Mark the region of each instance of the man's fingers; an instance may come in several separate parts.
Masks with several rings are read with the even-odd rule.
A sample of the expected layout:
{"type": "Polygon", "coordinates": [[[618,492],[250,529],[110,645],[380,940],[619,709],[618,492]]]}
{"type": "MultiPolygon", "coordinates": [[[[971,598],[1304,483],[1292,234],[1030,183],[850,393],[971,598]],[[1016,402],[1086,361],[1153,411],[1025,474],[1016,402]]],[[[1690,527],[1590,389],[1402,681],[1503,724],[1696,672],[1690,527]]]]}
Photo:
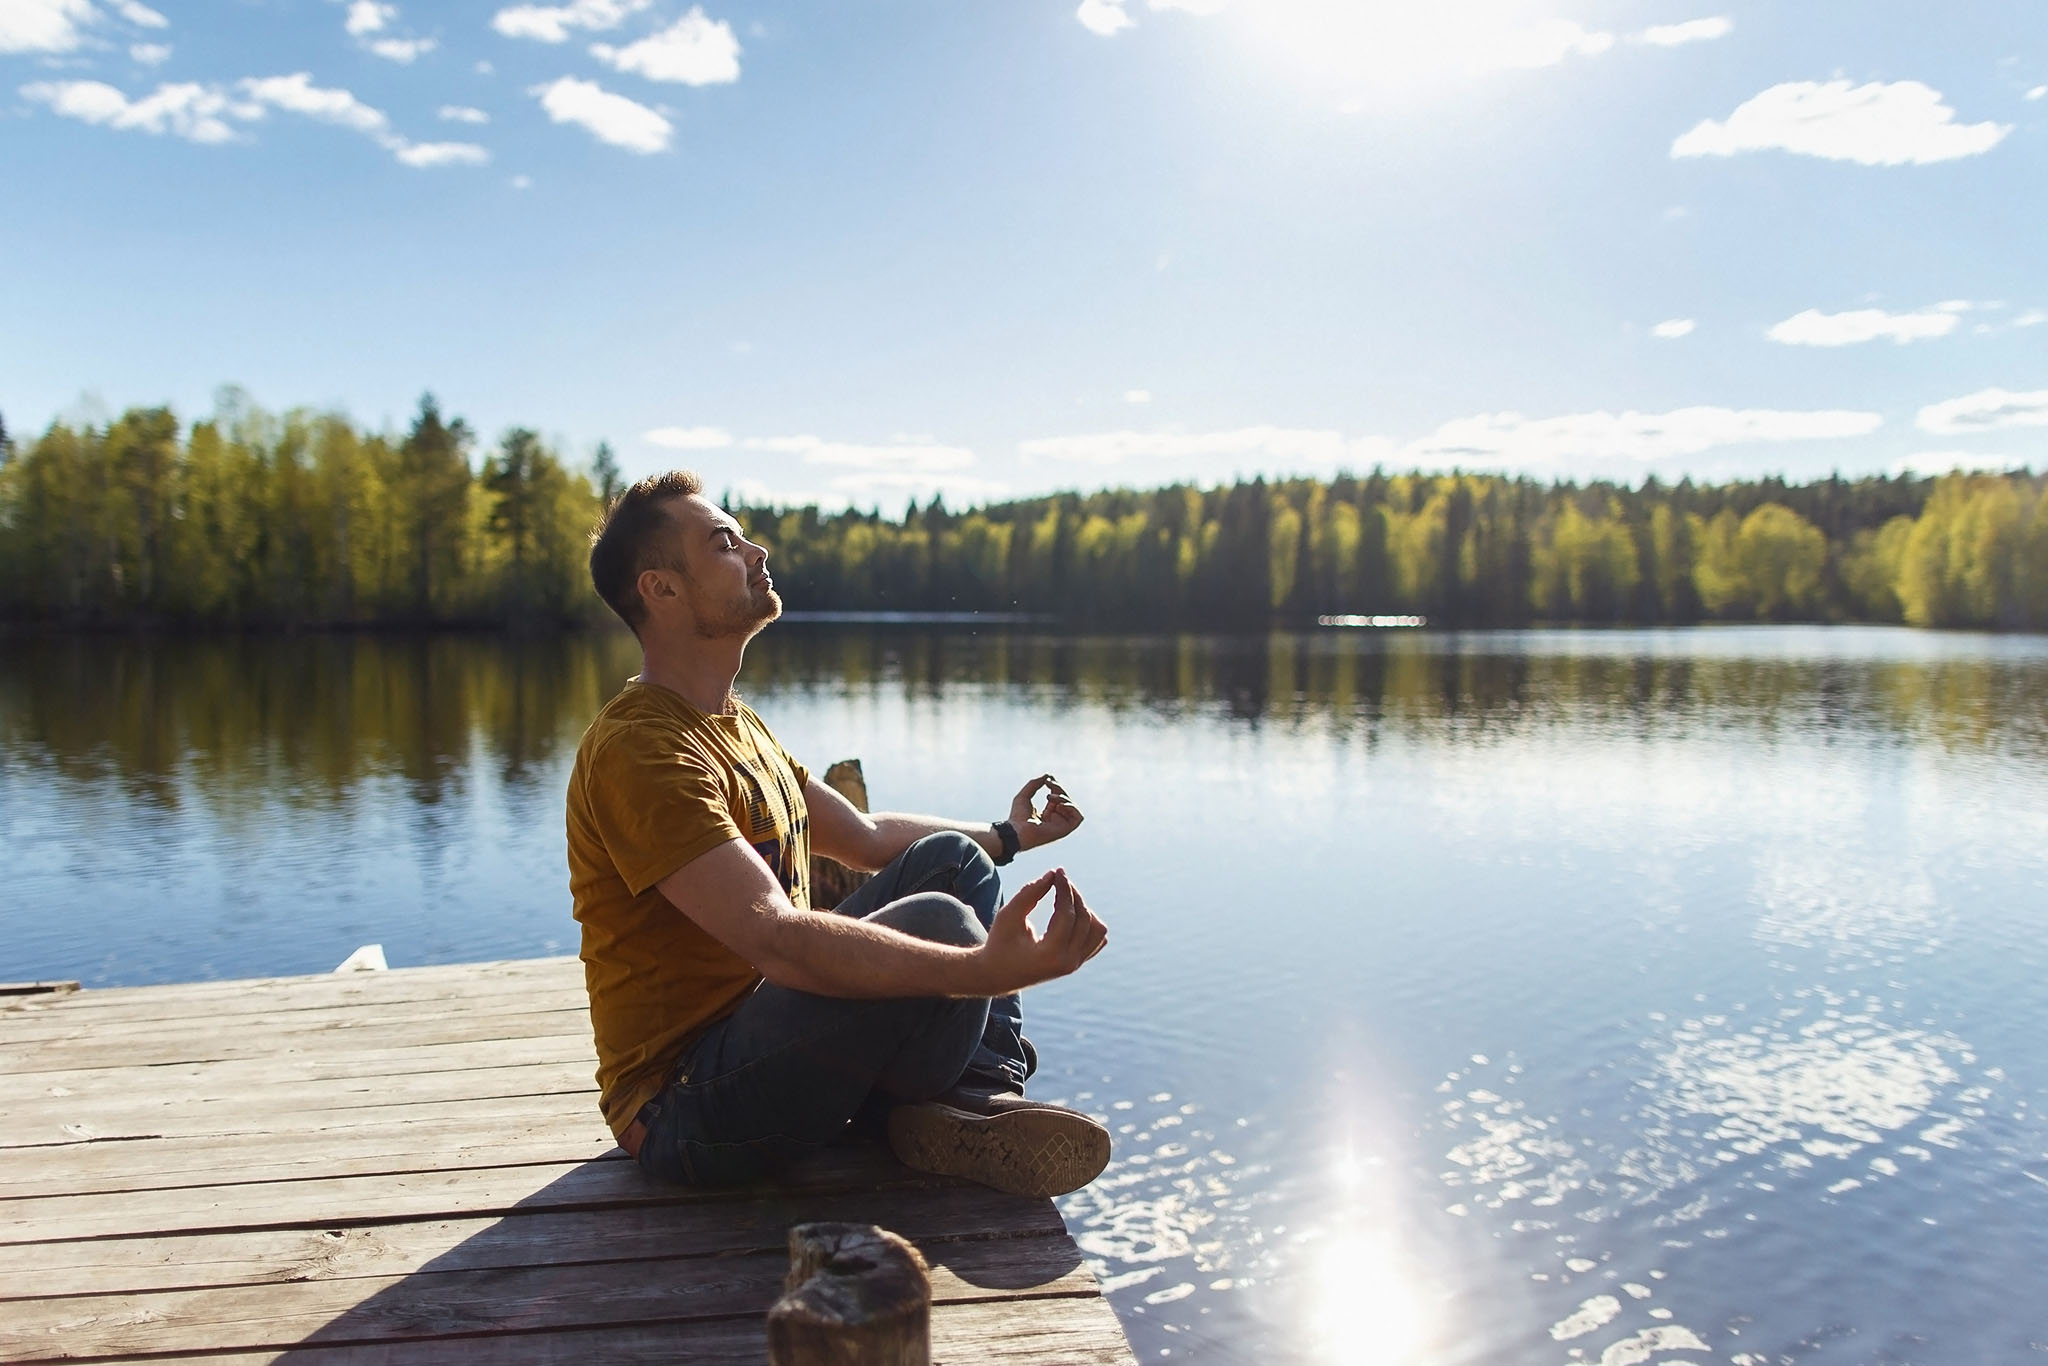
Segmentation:
{"type": "Polygon", "coordinates": [[[1025,933],[1029,933],[1028,917],[1062,874],[1062,870],[1054,869],[1043,873],[1021,886],[997,912],[996,920],[1007,925],[1024,922],[1025,933]]]}

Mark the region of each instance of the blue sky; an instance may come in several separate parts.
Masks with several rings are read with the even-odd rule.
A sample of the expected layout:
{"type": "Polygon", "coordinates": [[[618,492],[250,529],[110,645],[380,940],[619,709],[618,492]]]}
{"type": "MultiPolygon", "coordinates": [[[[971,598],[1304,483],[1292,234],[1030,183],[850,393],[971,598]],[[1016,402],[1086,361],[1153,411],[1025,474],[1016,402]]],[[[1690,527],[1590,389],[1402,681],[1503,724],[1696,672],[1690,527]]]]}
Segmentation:
{"type": "Polygon", "coordinates": [[[165,401],[194,417],[230,382],[272,408],[311,404],[399,428],[427,388],[491,439],[512,423],[536,427],[577,460],[609,438],[629,475],[683,463],[752,496],[894,507],[942,489],[954,505],[1055,489],[1389,466],[1639,478],[2048,464],[2047,9],[2034,0],[1745,4],[1556,0],[862,0],[801,4],[596,0],[506,5],[335,0],[0,0],[0,411],[18,434],[63,415],[165,401]]]}

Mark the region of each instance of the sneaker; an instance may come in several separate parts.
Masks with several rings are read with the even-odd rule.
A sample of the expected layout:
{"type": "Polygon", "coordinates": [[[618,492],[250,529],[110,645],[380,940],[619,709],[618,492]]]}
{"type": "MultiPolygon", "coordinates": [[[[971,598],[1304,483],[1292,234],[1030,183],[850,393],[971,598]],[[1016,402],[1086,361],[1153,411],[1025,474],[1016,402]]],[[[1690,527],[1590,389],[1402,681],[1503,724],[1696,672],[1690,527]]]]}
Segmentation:
{"type": "Polygon", "coordinates": [[[886,1122],[889,1145],[899,1160],[916,1170],[966,1178],[1008,1193],[1042,1197],[1068,1193],[1088,1184],[1106,1167],[1112,1146],[1108,1129],[1082,1113],[1060,1106],[1027,1100],[1022,1095],[953,1090],[936,1100],[897,1105],[886,1122]]]}

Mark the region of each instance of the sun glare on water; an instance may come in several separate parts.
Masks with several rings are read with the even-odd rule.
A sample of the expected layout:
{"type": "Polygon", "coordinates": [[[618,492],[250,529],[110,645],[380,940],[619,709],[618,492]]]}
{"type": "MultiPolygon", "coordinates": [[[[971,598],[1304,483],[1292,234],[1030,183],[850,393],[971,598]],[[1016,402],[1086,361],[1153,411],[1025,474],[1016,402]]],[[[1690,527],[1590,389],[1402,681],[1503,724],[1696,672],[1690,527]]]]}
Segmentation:
{"type": "Polygon", "coordinates": [[[1340,1156],[1329,1173],[1335,1231],[1317,1246],[1306,1287],[1310,1297],[1305,1325],[1313,1359],[1328,1366],[1423,1366],[1436,1358],[1434,1317],[1398,1231],[1399,1222],[1388,1217],[1388,1194],[1375,1179],[1379,1165],[1361,1162],[1352,1151],[1340,1156]]]}

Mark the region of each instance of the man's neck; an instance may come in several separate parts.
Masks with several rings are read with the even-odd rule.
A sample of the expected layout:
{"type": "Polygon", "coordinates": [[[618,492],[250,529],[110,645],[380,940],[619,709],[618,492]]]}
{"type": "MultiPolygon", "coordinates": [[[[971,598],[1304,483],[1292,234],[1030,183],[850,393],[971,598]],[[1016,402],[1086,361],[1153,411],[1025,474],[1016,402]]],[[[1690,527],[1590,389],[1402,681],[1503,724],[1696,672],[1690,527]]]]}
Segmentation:
{"type": "Polygon", "coordinates": [[[743,638],[711,640],[642,640],[643,660],[640,681],[667,688],[707,714],[718,715],[730,710],[733,684],[741,666],[746,642],[743,638]]]}

